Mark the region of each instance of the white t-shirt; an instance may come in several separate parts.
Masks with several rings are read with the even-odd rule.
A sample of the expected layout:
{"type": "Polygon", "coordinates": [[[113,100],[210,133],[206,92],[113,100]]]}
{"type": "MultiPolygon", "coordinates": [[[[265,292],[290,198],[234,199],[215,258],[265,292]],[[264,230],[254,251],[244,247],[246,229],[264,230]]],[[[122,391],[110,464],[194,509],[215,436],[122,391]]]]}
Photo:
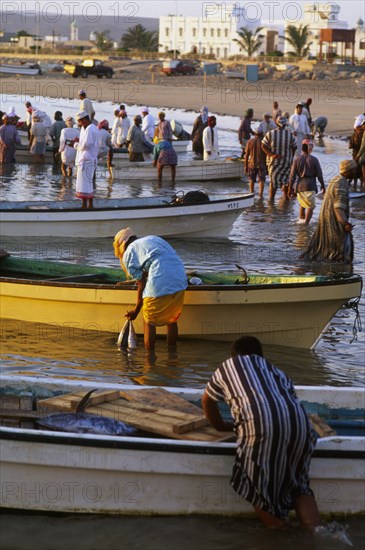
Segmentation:
{"type": "Polygon", "coordinates": [[[61,131],[59,152],[61,153],[61,157],[62,163],[69,166],[73,166],[75,163],[76,153],[76,149],[72,146],[66,144],[66,140],[72,140],[75,138],[80,136],[80,130],[77,128],[66,127],[61,131]]]}

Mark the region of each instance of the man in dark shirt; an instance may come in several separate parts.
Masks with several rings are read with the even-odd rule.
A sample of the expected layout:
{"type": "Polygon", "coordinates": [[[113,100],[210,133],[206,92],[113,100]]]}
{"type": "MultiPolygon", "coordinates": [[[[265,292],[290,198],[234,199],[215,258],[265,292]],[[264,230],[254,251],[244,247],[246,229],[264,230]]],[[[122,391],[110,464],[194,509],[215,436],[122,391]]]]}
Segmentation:
{"type": "Polygon", "coordinates": [[[238,130],[238,139],[242,149],[242,153],[240,158],[243,159],[245,156],[246,147],[247,143],[250,138],[254,133],[251,127],[251,123],[253,116],[254,112],[252,108],[248,108],[246,112],[244,117],[241,122],[240,126],[238,130]]]}

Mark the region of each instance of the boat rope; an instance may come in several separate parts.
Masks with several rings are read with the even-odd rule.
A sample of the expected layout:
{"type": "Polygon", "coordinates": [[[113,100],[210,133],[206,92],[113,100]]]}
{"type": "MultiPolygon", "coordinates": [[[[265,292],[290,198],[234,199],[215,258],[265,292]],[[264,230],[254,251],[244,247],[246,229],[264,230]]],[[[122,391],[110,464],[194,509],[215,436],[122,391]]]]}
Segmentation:
{"type": "Polygon", "coordinates": [[[248,275],[246,270],[241,266],[237,264],[235,264],[236,266],[242,273],[243,280],[236,279],[235,284],[248,284],[250,281],[250,279],[248,275]]]}
{"type": "Polygon", "coordinates": [[[353,336],[352,340],[350,342],[351,344],[358,339],[358,332],[362,332],[362,325],[361,316],[359,310],[360,297],[358,297],[358,298],[352,301],[346,303],[344,306],[345,309],[349,309],[354,311],[355,313],[355,318],[352,330],[353,336]]]}

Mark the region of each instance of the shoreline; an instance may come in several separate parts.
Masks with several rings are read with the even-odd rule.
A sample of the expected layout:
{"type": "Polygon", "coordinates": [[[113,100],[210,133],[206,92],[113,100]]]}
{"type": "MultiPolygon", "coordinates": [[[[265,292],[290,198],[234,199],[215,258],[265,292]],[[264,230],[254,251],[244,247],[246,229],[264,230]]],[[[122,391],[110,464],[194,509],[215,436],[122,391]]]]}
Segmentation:
{"type": "MultiPolygon", "coordinates": [[[[123,103],[140,106],[145,105],[161,108],[180,109],[187,111],[198,112],[202,104],[207,104],[211,113],[221,116],[242,116],[247,108],[252,107],[254,111],[254,121],[261,121],[264,111],[271,112],[273,99],[277,100],[281,109],[292,113],[297,102],[312,97],[313,101],[311,109],[313,120],[318,116],[328,117],[327,135],[339,138],[351,136],[353,129],[353,124],[356,116],[364,111],[364,97],[350,97],[351,91],[356,85],[356,92],[364,94],[357,86],[356,81],[313,81],[283,82],[264,80],[249,82],[218,77],[182,77],[159,78],[159,82],[153,83],[146,78],[140,79],[125,78],[118,76],[109,81],[96,79],[92,77],[86,80],[69,78],[63,74],[41,75],[34,77],[2,78],[0,89],[3,99],[8,95],[19,95],[24,102],[31,97],[35,103],[41,103],[42,109],[46,109],[42,100],[53,99],[78,99],[78,90],[83,87],[94,103],[97,118],[97,102],[108,101],[116,105],[123,103]]],[[[49,115],[57,109],[57,102],[50,101],[49,115]]],[[[150,80],[154,79],[149,75],[150,80]]]]}

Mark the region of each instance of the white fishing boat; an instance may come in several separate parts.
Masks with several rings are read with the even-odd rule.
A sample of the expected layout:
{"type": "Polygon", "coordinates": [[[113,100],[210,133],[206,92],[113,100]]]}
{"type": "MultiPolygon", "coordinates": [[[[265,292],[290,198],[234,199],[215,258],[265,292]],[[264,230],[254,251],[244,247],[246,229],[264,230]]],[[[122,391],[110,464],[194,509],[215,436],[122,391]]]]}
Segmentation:
{"type": "Polygon", "coordinates": [[[79,201],[13,201],[0,202],[0,231],[3,236],[19,237],[24,236],[74,237],[85,238],[93,235],[97,238],[113,237],[122,227],[131,225],[139,236],[154,234],[154,235],[196,238],[207,237],[227,237],[232,229],[233,224],[240,214],[254,203],[254,194],[243,194],[205,195],[208,202],[183,205],[183,197],[166,196],[162,197],[107,199],[95,199],[93,209],[81,210],[79,201]]]}
{"type": "Polygon", "coordinates": [[[30,65],[5,65],[1,64],[0,67],[0,73],[5,74],[14,74],[33,76],[40,74],[41,74],[41,71],[39,67],[35,67],[30,65]]]}
{"type": "MultiPolygon", "coordinates": [[[[206,161],[198,160],[189,160],[179,161],[176,170],[176,181],[200,181],[229,180],[242,179],[244,172],[244,163],[238,159],[226,158],[221,158],[223,159],[206,161]]],[[[157,169],[153,166],[152,162],[121,162],[114,158],[112,163],[114,164],[113,173],[114,177],[121,179],[145,181],[157,180],[157,169]]],[[[163,178],[168,181],[171,178],[169,166],[164,169],[163,178]]]]}
{"type": "MultiPolygon", "coordinates": [[[[176,170],[176,181],[197,181],[228,180],[241,179],[244,174],[244,165],[241,159],[228,157],[217,160],[206,161],[198,160],[179,160],[176,170]]],[[[114,178],[120,179],[157,181],[157,169],[149,159],[144,162],[129,162],[129,158],[127,152],[114,152],[112,171],[114,178]]],[[[16,162],[33,164],[35,162],[34,157],[27,148],[18,148],[15,154],[16,162]]],[[[44,164],[54,164],[52,150],[47,148],[44,158],[44,164]]],[[[165,167],[164,171],[163,178],[167,180],[171,178],[169,167],[165,167]]],[[[106,159],[99,160],[99,165],[106,165],[106,159]]]]}
{"type": "MultiPolygon", "coordinates": [[[[178,153],[186,153],[191,142],[188,140],[179,140],[175,139],[171,142],[177,154],[178,153]]],[[[25,162],[32,163],[32,157],[27,149],[18,149],[17,154],[17,162],[25,162]]],[[[29,145],[28,133],[23,130],[18,130],[21,141],[22,146],[26,146],[29,145]]],[[[127,161],[129,157],[126,149],[123,148],[121,153],[116,148],[114,151],[115,154],[121,154],[127,161]]],[[[46,162],[53,162],[53,158],[51,154],[46,156],[46,162]]],[[[49,152],[51,153],[51,149],[49,152]]]]}
{"type": "MultiPolygon", "coordinates": [[[[150,515],[181,515],[204,514],[227,516],[251,516],[253,508],[233,492],[230,481],[235,452],[234,439],[227,442],[228,432],[217,432],[205,423],[199,408],[202,390],[178,388],[159,389],[137,386],[43,379],[35,377],[17,377],[6,375],[0,379],[2,399],[19,396],[18,411],[10,412],[8,406],[0,413],[9,425],[0,427],[2,475],[1,507],[28,511],[150,515]],[[133,436],[98,435],[37,429],[33,422],[58,411],[72,410],[73,403],[95,387],[99,388],[98,404],[86,409],[87,413],[116,418],[137,428],[139,432],[133,436]],[[195,417],[200,427],[188,426],[187,420],[195,417]],[[190,402],[182,406],[182,399],[190,402]],[[33,406],[37,398],[37,411],[33,406]]],[[[364,485],[364,391],[358,388],[318,387],[298,387],[297,393],[308,413],[319,415],[335,434],[319,438],[312,460],[310,474],[311,483],[321,514],[360,514],[365,512],[364,485]]]]}

